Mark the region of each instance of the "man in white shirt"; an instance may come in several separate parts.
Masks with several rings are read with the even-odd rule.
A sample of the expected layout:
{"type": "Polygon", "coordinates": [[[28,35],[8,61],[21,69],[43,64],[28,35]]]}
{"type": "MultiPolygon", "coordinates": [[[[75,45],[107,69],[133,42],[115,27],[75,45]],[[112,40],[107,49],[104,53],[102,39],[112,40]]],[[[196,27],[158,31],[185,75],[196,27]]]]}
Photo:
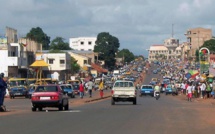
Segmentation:
{"type": "Polygon", "coordinates": [[[201,88],[202,96],[201,98],[205,99],[206,90],[206,86],[204,82],[203,82],[200,88],[201,88]]]}

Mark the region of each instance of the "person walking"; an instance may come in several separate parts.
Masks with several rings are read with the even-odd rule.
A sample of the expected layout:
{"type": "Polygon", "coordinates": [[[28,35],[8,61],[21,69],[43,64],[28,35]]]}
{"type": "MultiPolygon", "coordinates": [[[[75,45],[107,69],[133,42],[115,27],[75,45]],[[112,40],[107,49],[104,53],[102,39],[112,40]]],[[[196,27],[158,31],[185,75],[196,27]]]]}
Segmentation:
{"type": "Polygon", "coordinates": [[[94,85],[92,81],[92,79],[90,79],[90,80],[87,84],[88,89],[87,87],[88,91],[88,92],[90,96],[89,95],[90,99],[92,96],[92,92],[94,85]]]}
{"type": "Polygon", "coordinates": [[[206,99],[205,94],[206,96],[206,86],[204,82],[203,82],[201,86],[202,98],[205,99],[206,99]]]}
{"type": "Polygon", "coordinates": [[[5,110],[5,106],[3,105],[4,103],[4,99],[6,92],[7,85],[4,79],[4,73],[1,73],[0,76],[0,107],[4,110],[5,110]]]}
{"type": "Polygon", "coordinates": [[[82,99],[84,95],[84,87],[81,81],[79,87],[80,98],[82,99]]]}
{"type": "Polygon", "coordinates": [[[103,94],[105,93],[103,93],[104,85],[102,78],[99,83],[99,87],[100,97],[103,98],[103,94]]]}
{"type": "Polygon", "coordinates": [[[186,90],[187,90],[187,94],[188,100],[189,101],[191,102],[192,96],[192,84],[190,83],[188,83],[188,86],[186,90]]]}

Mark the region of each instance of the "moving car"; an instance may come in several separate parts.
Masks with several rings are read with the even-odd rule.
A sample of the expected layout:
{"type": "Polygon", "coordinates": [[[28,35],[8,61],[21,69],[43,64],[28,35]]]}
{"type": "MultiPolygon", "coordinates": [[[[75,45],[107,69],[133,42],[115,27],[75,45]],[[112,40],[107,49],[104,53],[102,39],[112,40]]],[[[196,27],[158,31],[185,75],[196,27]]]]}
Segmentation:
{"type": "Polygon", "coordinates": [[[69,84],[63,84],[59,86],[61,87],[61,88],[64,92],[64,93],[72,98],[75,98],[75,94],[73,88],[74,87],[69,84]]]}
{"type": "Polygon", "coordinates": [[[38,85],[31,85],[28,90],[27,93],[28,98],[31,99],[32,95],[32,94],[35,90],[38,85]]]}
{"type": "Polygon", "coordinates": [[[23,97],[27,98],[28,97],[27,94],[27,89],[23,86],[17,86],[10,88],[9,95],[11,99],[14,99],[16,97],[23,97]]]}
{"type": "Polygon", "coordinates": [[[65,110],[69,110],[69,103],[68,96],[64,94],[66,93],[61,89],[62,88],[58,85],[54,84],[49,84],[51,85],[42,85],[38,86],[34,92],[33,92],[31,100],[32,104],[32,111],[36,111],[38,107],[39,112],[40,110],[41,112],[43,108],[48,107],[57,107],[60,111],[64,109],[65,110]]]}
{"type": "Polygon", "coordinates": [[[159,72],[157,70],[153,70],[153,73],[156,74],[159,72]]]}
{"type": "Polygon", "coordinates": [[[153,97],[154,95],[154,89],[152,85],[142,85],[140,89],[140,96],[145,95],[149,95],[153,97]]]}
{"type": "Polygon", "coordinates": [[[136,93],[136,89],[133,82],[131,81],[130,81],[119,80],[114,83],[111,93],[112,93],[112,95],[111,104],[113,105],[116,103],[114,102],[124,101],[122,102],[129,101],[133,102],[134,105],[136,105],[137,100],[136,93]]]}
{"type": "Polygon", "coordinates": [[[173,87],[172,84],[168,84],[165,90],[166,96],[167,94],[178,95],[178,91],[177,88],[173,87]]]}

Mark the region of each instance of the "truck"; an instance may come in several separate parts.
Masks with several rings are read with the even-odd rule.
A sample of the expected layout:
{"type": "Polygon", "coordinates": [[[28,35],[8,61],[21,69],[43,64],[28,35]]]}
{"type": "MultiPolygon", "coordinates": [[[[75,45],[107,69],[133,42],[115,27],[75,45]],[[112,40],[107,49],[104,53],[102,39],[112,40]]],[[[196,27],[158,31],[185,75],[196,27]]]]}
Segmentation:
{"type": "Polygon", "coordinates": [[[115,105],[115,102],[120,102],[118,101],[127,102],[125,101],[133,102],[133,105],[136,105],[137,99],[137,95],[135,86],[133,82],[132,81],[118,80],[114,83],[111,93],[112,94],[111,103],[113,105],[115,105]]]}

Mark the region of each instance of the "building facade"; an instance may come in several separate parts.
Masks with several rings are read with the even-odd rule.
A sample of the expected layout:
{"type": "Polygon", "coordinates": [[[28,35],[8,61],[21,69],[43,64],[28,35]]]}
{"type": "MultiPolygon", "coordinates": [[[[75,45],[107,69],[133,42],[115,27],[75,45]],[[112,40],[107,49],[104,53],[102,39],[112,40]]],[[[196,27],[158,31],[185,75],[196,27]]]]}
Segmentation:
{"type": "Polygon", "coordinates": [[[164,40],[164,44],[158,45],[154,45],[150,46],[148,57],[148,60],[151,62],[156,60],[160,60],[162,59],[167,60],[172,59],[181,58],[182,54],[182,49],[180,45],[179,44],[179,40],[177,39],[171,38],[164,40]]]}
{"type": "Polygon", "coordinates": [[[69,44],[72,49],[82,51],[93,51],[94,49],[95,43],[97,39],[96,37],[80,37],[78,38],[70,38],[69,40],[69,44]]]}
{"type": "Polygon", "coordinates": [[[194,57],[197,49],[203,45],[205,41],[210,40],[212,37],[212,31],[211,29],[199,28],[194,28],[192,29],[188,29],[186,33],[185,34],[185,35],[187,39],[188,44],[190,45],[190,49],[189,56],[194,57]]]}

